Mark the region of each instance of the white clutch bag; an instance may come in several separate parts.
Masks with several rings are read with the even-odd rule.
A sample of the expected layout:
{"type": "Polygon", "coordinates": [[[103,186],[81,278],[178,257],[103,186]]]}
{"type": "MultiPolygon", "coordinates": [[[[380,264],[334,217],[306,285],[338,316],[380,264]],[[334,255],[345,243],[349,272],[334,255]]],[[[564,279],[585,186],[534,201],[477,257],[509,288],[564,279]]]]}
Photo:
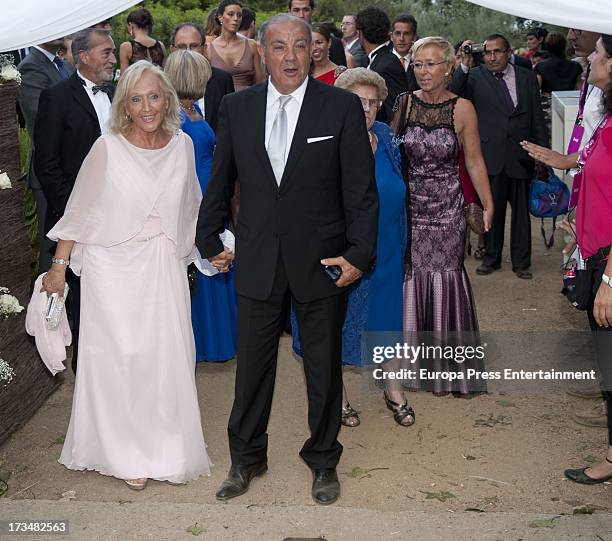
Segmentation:
{"type": "Polygon", "coordinates": [[[61,297],[56,293],[51,294],[48,301],[45,316],[45,320],[48,330],[55,330],[59,325],[63,308],[64,310],[65,301],[69,291],[69,287],[67,283],[65,283],[64,292],[61,297]]]}

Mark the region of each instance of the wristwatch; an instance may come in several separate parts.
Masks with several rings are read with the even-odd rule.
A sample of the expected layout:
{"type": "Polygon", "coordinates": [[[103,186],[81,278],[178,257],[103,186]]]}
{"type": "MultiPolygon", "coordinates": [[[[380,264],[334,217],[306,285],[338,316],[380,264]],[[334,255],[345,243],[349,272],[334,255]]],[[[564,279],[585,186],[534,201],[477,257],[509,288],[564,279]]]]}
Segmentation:
{"type": "Polygon", "coordinates": [[[604,273],[602,276],[602,282],[603,282],[607,285],[612,288],[612,278],[604,273]]]}

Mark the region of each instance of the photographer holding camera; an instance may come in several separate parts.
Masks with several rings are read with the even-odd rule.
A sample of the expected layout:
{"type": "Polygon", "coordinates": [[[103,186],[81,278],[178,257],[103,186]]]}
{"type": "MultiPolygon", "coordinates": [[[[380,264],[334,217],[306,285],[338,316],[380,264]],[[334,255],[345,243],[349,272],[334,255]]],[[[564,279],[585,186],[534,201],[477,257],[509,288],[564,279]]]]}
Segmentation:
{"type": "Polygon", "coordinates": [[[534,73],[510,62],[513,54],[509,41],[502,34],[491,34],[485,41],[482,48],[483,64],[474,67],[473,53],[479,52],[477,44],[465,43],[462,52],[465,59],[454,73],[452,85],[453,92],[472,101],[477,112],[482,151],[487,168],[496,209],[491,230],[486,235],[486,249],[482,264],[477,269],[477,275],[488,275],[501,268],[505,221],[505,210],[508,202],[512,206],[511,227],[511,251],[512,269],[520,279],[531,279],[531,235],[528,205],[529,189],[536,162],[521,148],[520,141],[526,140],[543,145],[547,140],[538,82],[534,73]]]}

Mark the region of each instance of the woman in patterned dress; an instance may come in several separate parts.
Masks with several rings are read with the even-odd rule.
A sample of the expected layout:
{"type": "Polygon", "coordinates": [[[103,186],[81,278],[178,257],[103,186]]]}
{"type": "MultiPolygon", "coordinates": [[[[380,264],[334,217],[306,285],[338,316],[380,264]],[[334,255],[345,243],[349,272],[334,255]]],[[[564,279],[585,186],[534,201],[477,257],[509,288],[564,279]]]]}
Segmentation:
{"type": "MultiPolygon", "coordinates": [[[[486,169],[481,152],[476,113],[470,101],[455,96],[447,89],[454,63],[454,47],[443,38],[429,37],[417,41],[413,47],[413,63],[420,90],[400,95],[396,104],[392,127],[405,157],[410,221],[410,241],[406,259],[407,269],[404,284],[404,331],[406,343],[421,343],[425,333],[435,333],[436,346],[454,339],[469,343],[477,338],[478,324],[469,280],[464,267],[464,240],[465,230],[464,205],[459,172],[459,152],[463,149],[466,167],[483,206],[485,230],[490,228],[493,211],[493,202],[486,169]]],[[[464,378],[452,381],[441,379],[427,382],[418,378],[404,382],[408,388],[433,390],[436,395],[452,393],[458,397],[467,397],[485,389],[481,381],[467,380],[465,375],[468,368],[482,368],[476,361],[456,362],[441,358],[420,359],[406,367],[413,370],[427,368],[433,371],[462,373],[464,378]]]]}

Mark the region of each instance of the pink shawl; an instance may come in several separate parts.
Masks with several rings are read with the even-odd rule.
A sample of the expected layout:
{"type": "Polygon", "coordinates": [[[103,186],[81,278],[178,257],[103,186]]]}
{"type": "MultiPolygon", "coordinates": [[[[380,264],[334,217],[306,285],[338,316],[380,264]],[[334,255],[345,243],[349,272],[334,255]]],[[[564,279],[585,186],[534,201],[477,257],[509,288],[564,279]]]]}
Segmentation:
{"type": "Polygon", "coordinates": [[[47,235],[52,240],[72,240],[76,242],[71,258],[71,268],[76,274],[80,274],[80,245],[89,244],[109,247],[128,241],[139,233],[154,209],[160,214],[163,233],[176,245],[177,257],[187,259],[193,259],[196,224],[202,195],[195,169],[195,160],[192,140],[180,130],[164,148],[156,150],[147,150],[136,147],[119,134],[105,134],[94,143],[80,170],[63,216],[47,235]]]}

